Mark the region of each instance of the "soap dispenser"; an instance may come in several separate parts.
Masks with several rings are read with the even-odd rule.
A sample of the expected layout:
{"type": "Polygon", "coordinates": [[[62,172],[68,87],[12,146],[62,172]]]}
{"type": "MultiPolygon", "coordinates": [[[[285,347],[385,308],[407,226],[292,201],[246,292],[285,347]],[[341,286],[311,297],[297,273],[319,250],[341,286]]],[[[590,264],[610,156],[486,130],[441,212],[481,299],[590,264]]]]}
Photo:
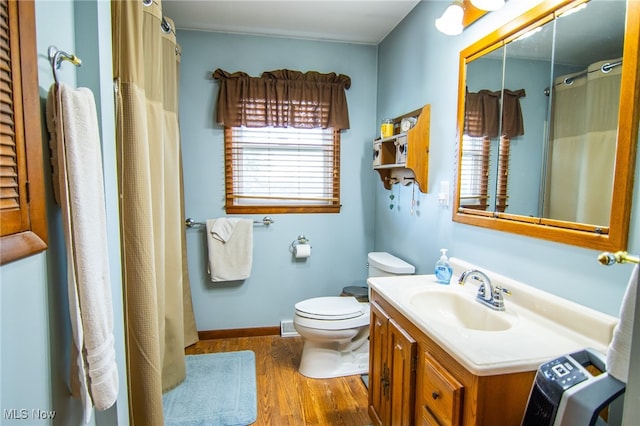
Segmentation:
{"type": "Polygon", "coordinates": [[[435,265],[435,274],[437,282],[443,284],[449,284],[452,274],[452,269],[446,254],[448,250],[444,248],[439,251],[441,251],[441,256],[435,265]]]}

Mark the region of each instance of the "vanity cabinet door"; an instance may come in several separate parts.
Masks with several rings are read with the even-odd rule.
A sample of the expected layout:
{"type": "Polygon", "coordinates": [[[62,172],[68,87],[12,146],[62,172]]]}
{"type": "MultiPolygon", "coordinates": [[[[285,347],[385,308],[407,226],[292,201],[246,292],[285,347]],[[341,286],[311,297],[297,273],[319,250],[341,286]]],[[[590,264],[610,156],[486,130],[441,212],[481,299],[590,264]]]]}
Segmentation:
{"type": "Polygon", "coordinates": [[[369,413],[374,425],[405,426],[410,426],[414,424],[415,396],[416,341],[401,327],[375,302],[371,302],[370,347],[369,413]]]}
{"type": "Polygon", "coordinates": [[[371,319],[370,326],[370,355],[369,378],[369,413],[372,420],[375,425],[383,425],[383,419],[388,418],[388,413],[390,405],[389,401],[387,397],[389,390],[388,370],[386,366],[387,350],[387,333],[389,317],[375,302],[370,302],[371,319]]]}
{"type": "Polygon", "coordinates": [[[454,426],[462,424],[463,385],[457,380],[439,363],[427,352],[423,352],[421,358],[424,373],[422,394],[422,424],[427,425],[437,425],[441,426],[450,425],[454,426]]]}
{"type": "Polygon", "coordinates": [[[389,321],[389,360],[391,391],[390,395],[391,403],[391,420],[390,425],[395,426],[411,426],[414,424],[413,419],[413,414],[415,410],[415,377],[416,355],[416,341],[391,318],[389,321]]]}

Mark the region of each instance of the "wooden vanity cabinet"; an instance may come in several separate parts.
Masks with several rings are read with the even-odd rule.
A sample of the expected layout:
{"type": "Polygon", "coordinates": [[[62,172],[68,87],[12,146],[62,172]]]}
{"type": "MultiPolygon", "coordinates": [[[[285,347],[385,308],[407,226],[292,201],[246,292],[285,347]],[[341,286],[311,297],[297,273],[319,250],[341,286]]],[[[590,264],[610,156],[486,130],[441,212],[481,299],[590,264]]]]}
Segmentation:
{"type": "Polygon", "coordinates": [[[520,426],[535,375],[535,371],[488,376],[477,376],[468,371],[436,343],[397,310],[372,288],[371,293],[370,366],[369,395],[369,413],[374,425],[455,425],[520,426]]]}

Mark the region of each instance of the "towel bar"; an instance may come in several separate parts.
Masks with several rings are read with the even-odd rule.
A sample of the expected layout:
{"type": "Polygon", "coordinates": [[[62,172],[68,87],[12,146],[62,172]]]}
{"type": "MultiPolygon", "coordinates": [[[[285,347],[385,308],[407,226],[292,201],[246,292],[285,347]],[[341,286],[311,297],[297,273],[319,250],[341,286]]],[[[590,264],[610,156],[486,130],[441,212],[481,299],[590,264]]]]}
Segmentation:
{"type": "MultiPolygon", "coordinates": [[[[203,222],[196,222],[195,220],[191,218],[187,218],[185,221],[185,226],[189,228],[191,228],[197,226],[203,226],[206,224],[203,222]]],[[[261,221],[253,221],[254,224],[260,224],[265,226],[269,226],[271,224],[276,222],[269,216],[265,216],[261,221]]]]}

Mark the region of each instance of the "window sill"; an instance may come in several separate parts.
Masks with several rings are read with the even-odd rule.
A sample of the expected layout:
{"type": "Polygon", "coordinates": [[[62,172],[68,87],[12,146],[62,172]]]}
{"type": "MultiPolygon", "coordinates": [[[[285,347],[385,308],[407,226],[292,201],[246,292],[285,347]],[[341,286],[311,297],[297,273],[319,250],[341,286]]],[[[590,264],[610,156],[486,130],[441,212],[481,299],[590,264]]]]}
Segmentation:
{"type": "Polygon", "coordinates": [[[268,213],[273,214],[293,214],[316,213],[340,213],[341,206],[228,206],[225,208],[227,214],[264,214],[268,213]]]}

